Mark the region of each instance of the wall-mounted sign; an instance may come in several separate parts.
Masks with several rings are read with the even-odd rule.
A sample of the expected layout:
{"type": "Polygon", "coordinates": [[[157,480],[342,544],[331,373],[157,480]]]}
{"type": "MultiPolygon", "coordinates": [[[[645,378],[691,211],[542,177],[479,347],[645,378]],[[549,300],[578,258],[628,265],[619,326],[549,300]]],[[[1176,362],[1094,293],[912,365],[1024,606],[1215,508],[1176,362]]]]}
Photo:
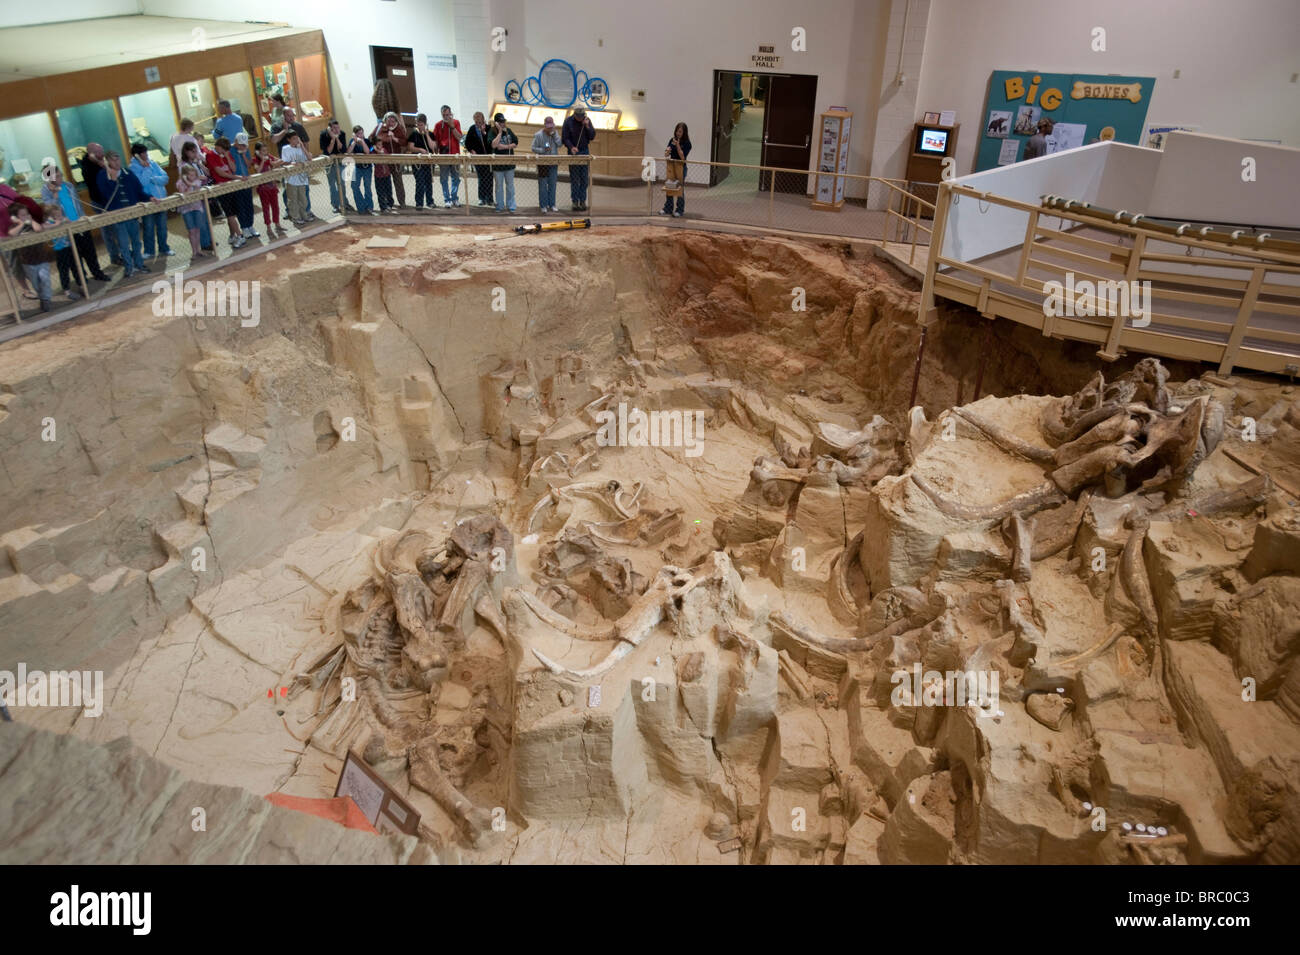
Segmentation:
{"type": "Polygon", "coordinates": [[[457,59],[455,54],[427,54],[427,68],[435,70],[455,70],[457,67],[457,59]]]}
{"type": "Polygon", "coordinates": [[[759,45],[757,53],[751,55],[751,65],[758,68],[767,69],[777,69],[781,67],[782,56],[775,54],[775,45],[759,45]]]}
{"type": "Polygon", "coordinates": [[[609,104],[608,85],[603,78],[589,76],[585,70],[577,70],[570,62],[554,57],[543,63],[536,74],[528,77],[522,83],[512,78],[505,83],[504,94],[506,102],[548,106],[561,109],[580,106],[594,110],[604,110],[609,104]]]}
{"type": "Polygon", "coordinates": [[[991,74],[981,140],[976,153],[975,172],[1110,139],[1136,145],[1141,143],[1145,117],[1155,79],[1146,77],[1043,73],[1035,71],[995,71],[991,74]]]}
{"type": "Polygon", "coordinates": [[[156,83],[160,81],[160,72],[158,66],[149,66],[144,69],[146,83],[156,83]]]}
{"type": "Polygon", "coordinates": [[[1143,85],[1139,82],[1124,84],[1102,83],[1092,83],[1076,80],[1070,94],[1071,98],[1076,100],[1088,98],[1093,99],[1124,99],[1137,104],[1142,98],[1141,90],[1143,85]]]}

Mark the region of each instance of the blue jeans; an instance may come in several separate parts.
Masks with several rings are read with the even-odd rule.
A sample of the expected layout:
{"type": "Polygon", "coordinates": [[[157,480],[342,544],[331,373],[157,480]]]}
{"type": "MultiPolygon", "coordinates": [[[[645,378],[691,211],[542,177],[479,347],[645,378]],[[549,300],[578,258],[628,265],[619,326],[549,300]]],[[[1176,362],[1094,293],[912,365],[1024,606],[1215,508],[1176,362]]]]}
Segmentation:
{"type": "Polygon", "coordinates": [[[558,177],[558,166],[538,166],[538,180],[539,204],[544,210],[555,207],[558,177]]]}
{"type": "Polygon", "coordinates": [[[369,164],[355,164],[354,169],[354,177],[351,184],[355,207],[358,212],[367,212],[374,209],[374,202],[372,188],[373,167],[369,164]]]}
{"type": "Polygon", "coordinates": [[[506,170],[498,168],[494,170],[496,198],[496,210],[516,212],[515,193],[515,172],[513,168],[506,170]]]}
{"type": "MultiPolygon", "coordinates": [[[[676,212],[680,215],[684,214],[684,190],[683,193],[675,197],[676,201],[676,212]]],[[[671,214],[673,211],[673,201],[674,197],[670,195],[666,195],[663,210],[664,213],[671,214]]]]}
{"type": "Polygon", "coordinates": [[[342,168],[338,165],[333,165],[327,171],[326,177],[329,185],[332,208],[334,212],[340,212],[345,203],[343,199],[344,193],[342,186],[342,168]]]}
{"type": "Polygon", "coordinates": [[[433,171],[431,166],[425,165],[415,165],[413,169],[413,175],[415,183],[415,194],[414,203],[417,208],[426,205],[430,208],[434,207],[433,186],[433,171]]]}
{"type": "Polygon", "coordinates": [[[51,271],[49,261],[35,264],[23,264],[22,268],[29,282],[42,303],[49,303],[52,297],[51,271]]]}
{"type": "Polygon", "coordinates": [[[101,233],[104,239],[106,248],[111,262],[120,264],[122,260],[121,250],[118,241],[118,234],[115,226],[110,226],[102,228],[101,233]]]}
{"type": "Polygon", "coordinates": [[[449,204],[459,199],[460,177],[458,167],[445,163],[440,166],[439,175],[445,203],[449,204]],[[449,187],[449,177],[450,179],[450,190],[449,187]]]}
{"type": "MultiPolygon", "coordinates": [[[[589,166],[573,164],[569,166],[571,191],[571,202],[576,203],[586,203],[587,199],[589,176],[589,166]]],[[[585,151],[577,155],[588,155],[585,151]]]]}
{"type": "Polygon", "coordinates": [[[127,275],[144,269],[144,265],[141,248],[141,239],[139,227],[136,219],[109,225],[107,229],[116,232],[116,240],[121,251],[123,260],[127,275]]]}
{"type": "Polygon", "coordinates": [[[168,242],[167,215],[164,211],[142,217],[140,223],[143,233],[143,240],[144,256],[153,257],[156,249],[159,254],[167,254],[169,250],[168,242]]]}

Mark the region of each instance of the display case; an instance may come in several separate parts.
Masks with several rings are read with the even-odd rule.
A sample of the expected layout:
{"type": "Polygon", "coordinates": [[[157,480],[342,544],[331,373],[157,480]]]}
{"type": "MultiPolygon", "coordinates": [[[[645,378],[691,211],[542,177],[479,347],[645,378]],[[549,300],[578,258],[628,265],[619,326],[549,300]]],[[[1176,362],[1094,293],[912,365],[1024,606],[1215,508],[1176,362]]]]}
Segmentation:
{"type": "Polygon", "coordinates": [[[181,119],[187,118],[193,121],[197,130],[210,135],[216,112],[214,91],[212,81],[204,78],[176,85],[173,90],[177,111],[181,119]]]}
{"type": "Polygon", "coordinates": [[[230,101],[233,112],[252,117],[257,116],[250,73],[244,71],[216,77],[217,100],[224,99],[230,101]]]}
{"type": "Polygon", "coordinates": [[[149,156],[165,169],[170,161],[169,144],[171,135],[179,127],[179,118],[175,113],[170,90],[158,89],[120,97],[118,102],[129,143],[127,152],[123,154],[124,162],[129,160],[129,148],[138,143],[144,144],[149,151],[149,156]]]}
{"type": "MultiPolygon", "coordinates": [[[[51,63],[48,73],[8,81],[0,105],[0,177],[39,191],[40,160],[50,155],[60,161],[66,180],[81,184],[76,164],[90,141],[128,157],[132,142],[144,142],[157,160],[175,175],[168,148],[182,118],[191,118],[199,131],[210,135],[218,101],[226,98],[256,134],[263,136],[269,128],[270,108],[258,102],[268,97],[269,84],[283,91],[287,103],[312,114],[301,119],[308,130],[326,125],[332,109],[328,78],[328,59],[321,31],[274,28],[278,35],[246,42],[216,36],[207,49],[188,49],[188,31],[180,53],[176,43],[160,42],[156,50],[145,46],[114,55],[113,62],[62,73],[51,63]],[[299,84],[306,84],[312,95],[304,95],[299,84]]],[[[93,48],[97,40],[98,20],[56,24],[62,43],[93,48]]]]}
{"type": "Polygon", "coordinates": [[[39,196],[42,184],[40,169],[45,158],[58,158],[59,148],[48,113],[36,113],[0,121],[0,182],[20,193],[35,198],[39,196]]]}
{"type": "Polygon", "coordinates": [[[281,108],[272,98],[277,94],[282,97],[286,106],[297,107],[297,95],[290,62],[286,60],[255,67],[252,72],[259,122],[259,126],[266,133],[281,120],[281,108]]]}
{"type": "MultiPolygon", "coordinates": [[[[598,133],[592,147],[593,157],[591,169],[593,175],[616,178],[640,178],[640,166],[630,159],[645,156],[645,130],[636,128],[620,128],[623,114],[621,110],[598,110],[587,108],[587,116],[598,133]]],[[[546,116],[552,116],[558,128],[574,112],[573,108],[563,109],[545,106],[534,106],[497,101],[487,115],[489,122],[496,113],[505,114],[508,123],[520,139],[520,152],[526,152],[533,137],[542,127],[546,116]]]]}
{"type": "Polygon", "coordinates": [[[851,111],[838,109],[822,112],[817,153],[817,173],[815,177],[813,208],[826,211],[841,211],[844,202],[846,180],[844,176],[848,169],[849,146],[853,115],[851,111]]]}
{"type": "Polygon", "coordinates": [[[115,100],[102,100],[96,102],[55,110],[58,131],[65,148],[65,175],[70,176],[70,181],[81,183],[81,173],[76,163],[85,155],[85,145],[94,142],[101,144],[105,150],[116,150],[124,157],[129,157],[129,149],[124,140],[115,100]]]}

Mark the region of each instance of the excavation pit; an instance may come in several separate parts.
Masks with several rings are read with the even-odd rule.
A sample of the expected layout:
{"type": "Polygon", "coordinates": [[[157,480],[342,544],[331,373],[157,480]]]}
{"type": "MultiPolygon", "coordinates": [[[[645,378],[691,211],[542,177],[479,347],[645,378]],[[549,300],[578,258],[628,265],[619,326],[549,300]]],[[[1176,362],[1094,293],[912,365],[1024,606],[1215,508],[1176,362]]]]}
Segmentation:
{"type": "MultiPolygon", "coordinates": [[[[1114,365],[1025,329],[947,310],[921,340],[916,286],[862,245],[642,228],[482,242],[463,229],[340,229],[208,276],[260,295],[255,326],[234,315],[160,315],[151,293],[126,306],[0,347],[0,451],[6,485],[0,556],[1,667],[104,672],[104,714],[91,719],[72,707],[12,708],[18,722],[102,745],[127,736],[140,763],[156,760],[193,783],[230,785],[258,796],[330,797],[350,749],[420,813],[424,846],[445,860],[608,863],[1261,861],[1294,855],[1300,749],[1291,636],[1268,624],[1291,601],[1294,498],[1300,416],[1293,392],[1279,380],[1206,381],[1136,356],[1114,365]],[[1060,448],[1094,433],[1084,418],[1115,395],[1144,404],[1107,471],[1060,448]],[[913,665],[1001,688],[994,707],[946,707],[912,686],[913,665]],[[1158,820],[1182,839],[1135,845],[1120,824],[1158,820]],[[1244,712],[1231,706],[1243,665],[1261,670],[1259,700],[1244,712]],[[1094,831],[1082,802],[1109,807],[1109,828],[1094,831]],[[372,235],[409,235],[405,247],[368,248],[372,235]],[[1267,425],[1254,443],[1240,439],[1245,415],[1267,425]]],[[[91,828],[139,813],[142,795],[105,799],[91,828]]],[[[205,858],[197,845],[175,837],[173,862],[205,858]]],[[[389,836],[395,858],[412,856],[411,837],[389,836]]],[[[4,857],[23,862],[31,846],[15,838],[4,857]]]]}

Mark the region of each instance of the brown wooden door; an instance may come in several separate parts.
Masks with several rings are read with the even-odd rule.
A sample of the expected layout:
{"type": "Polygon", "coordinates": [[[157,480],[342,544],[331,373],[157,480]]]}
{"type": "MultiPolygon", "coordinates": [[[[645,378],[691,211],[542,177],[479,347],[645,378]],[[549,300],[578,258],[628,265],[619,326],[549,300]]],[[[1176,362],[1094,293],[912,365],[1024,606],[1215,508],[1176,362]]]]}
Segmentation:
{"type": "Polygon", "coordinates": [[[398,99],[399,113],[417,113],[418,109],[414,70],[413,50],[409,48],[381,47],[371,47],[375,79],[385,78],[391,81],[398,99]]]}
{"type": "MultiPolygon", "coordinates": [[[[713,162],[722,163],[730,163],[731,149],[731,136],[734,129],[733,116],[733,102],[736,78],[739,74],[735,72],[715,70],[712,140],[710,157],[713,162]]],[[[710,172],[710,186],[715,185],[727,177],[729,171],[726,167],[712,166],[710,172]]]]}
{"type": "MultiPolygon", "coordinates": [[[[771,78],[764,114],[762,165],[803,171],[809,168],[816,117],[816,95],[817,79],[816,75],[774,74],[771,78]]],[[[779,172],[776,176],[776,192],[807,193],[807,176],[779,172]]],[[[760,189],[768,189],[769,173],[760,178],[760,189]]]]}

